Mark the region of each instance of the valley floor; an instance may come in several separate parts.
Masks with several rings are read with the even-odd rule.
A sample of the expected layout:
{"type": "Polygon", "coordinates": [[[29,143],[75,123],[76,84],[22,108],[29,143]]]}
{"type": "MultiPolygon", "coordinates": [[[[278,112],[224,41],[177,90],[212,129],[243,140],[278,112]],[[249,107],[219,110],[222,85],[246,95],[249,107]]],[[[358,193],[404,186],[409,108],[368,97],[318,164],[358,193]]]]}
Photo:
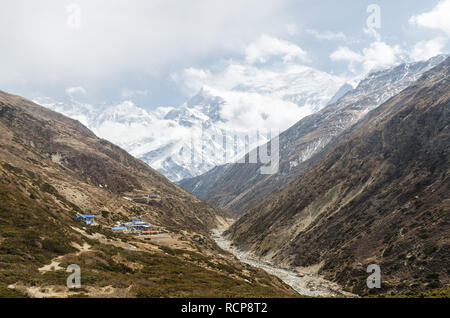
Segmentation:
{"type": "Polygon", "coordinates": [[[304,276],[302,277],[297,276],[299,272],[295,272],[292,270],[281,268],[267,262],[258,259],[247,252],[239,250],[232,245],[232,242],[223,237],[222,233],[226,230],[226,228],[214,229],[211,236],[215,241],[219,247],[233,254],[241,262],[263,270],[272,275],[276,276],[291,287],[301,295],[316,297],[356,297],[358,296],[342,290],[342,289],[339,285],[330,281],[324,279],[317,274],[315,268],[303,268],[301,272],[304,276]]]}

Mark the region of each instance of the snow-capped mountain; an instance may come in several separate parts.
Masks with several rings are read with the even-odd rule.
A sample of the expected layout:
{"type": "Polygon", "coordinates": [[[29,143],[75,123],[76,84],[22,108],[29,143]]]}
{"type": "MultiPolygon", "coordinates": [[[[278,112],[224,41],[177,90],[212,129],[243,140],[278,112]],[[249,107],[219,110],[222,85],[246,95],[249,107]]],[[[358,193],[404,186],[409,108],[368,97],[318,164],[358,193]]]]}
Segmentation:
{"type": "Polygon", "coordinates": [[[255,93],[273,96],[282,100],[291,102],[301,107],[309,108],[312,113],[317,111],[324,107],[344,83],[343,79],[304,65],[288,65],[280,72],[256,69],[247,69],[240,71],[241,79],[241,83],[233,87],[233,91],[249,93],[255,93]]]}
{"type": "Polygon", "coordinates": [[[99,136],[120,146],[136,157],[144,161],[174,182],[202,174],[216,166],[234,161],[256,146],[266,143],[276,132],[286,129],[300,119],[323,108],[345,83],[341,78],[304,66],[293,65],[277,71],[260,71],[256,74],[249,71],[243,73],[238,85],[228,89],[224,88],[203,87],[198,93],[185,103],[178,107],[160,107],[150,111],[140,107],[129,101],[99,105],[91,105],[79,102],[71,98],[60,101],[56,101],[49,98],[35,98],[35,102],[80,121],[99,136]]]}
{"type": "Polygon", "coordinates": [[[262,163],[241,165],[237,164],[231,164],[199,176],[179,182],[181,186],[204,199],[238,214],[243,212],[299,176],[309,166],[327,154],[332,147],[341,137],[345,131],[360,120],[366,114],[399,93],[413,83],[425,72],[445,60],[446,56],[442,55],[423,62],[407,63],[384,70],[371,73],[359,83],[357,87],[347,92],[334,103],[313,114],[302,119],[281,134],[279,138],[279,172],[269,176],[260,174],[259,169],[262,163]],[[212,184],[208,180],[213,174],[216,181],[212,184]]]}

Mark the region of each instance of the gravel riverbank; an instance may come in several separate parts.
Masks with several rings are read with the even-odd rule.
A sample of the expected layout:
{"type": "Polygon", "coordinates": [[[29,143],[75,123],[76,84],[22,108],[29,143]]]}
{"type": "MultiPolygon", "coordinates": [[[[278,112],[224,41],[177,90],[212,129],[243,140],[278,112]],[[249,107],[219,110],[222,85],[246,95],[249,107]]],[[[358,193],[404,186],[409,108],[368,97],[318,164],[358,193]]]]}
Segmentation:
{"type": "Polygon", "coordinates": [[[242,262],[264,270],[270,274],[278,277],[300,294],[302,295],[318,297],[357,297],[356,295],[343,291],[341,287],[337,284],[322,278],[318,275],[312,272],[302,271],[303,277],[296,276],[298,273],[291,270],[276,267],[266,262],[263,262],[253,257],[247,252],[241,251],[232,246],[230,241],[229,241],[222,236],[223,230],[216,229],[212,231],[212,237],[221,248],[233,254],[236,258],[242,262]]]}

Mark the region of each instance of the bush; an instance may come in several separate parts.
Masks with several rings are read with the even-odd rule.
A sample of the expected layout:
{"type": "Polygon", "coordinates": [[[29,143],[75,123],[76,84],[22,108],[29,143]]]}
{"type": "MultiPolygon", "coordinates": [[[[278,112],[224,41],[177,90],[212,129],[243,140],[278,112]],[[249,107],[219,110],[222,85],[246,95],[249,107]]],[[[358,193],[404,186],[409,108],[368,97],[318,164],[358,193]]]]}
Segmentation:
{"type": "Polygon", "coordinates": [[[60,240],[56,239],[46,238],[42,243],[42,248],[56,254],[66,254],[71,252],[74,250],[71,246],[60,240]]]}

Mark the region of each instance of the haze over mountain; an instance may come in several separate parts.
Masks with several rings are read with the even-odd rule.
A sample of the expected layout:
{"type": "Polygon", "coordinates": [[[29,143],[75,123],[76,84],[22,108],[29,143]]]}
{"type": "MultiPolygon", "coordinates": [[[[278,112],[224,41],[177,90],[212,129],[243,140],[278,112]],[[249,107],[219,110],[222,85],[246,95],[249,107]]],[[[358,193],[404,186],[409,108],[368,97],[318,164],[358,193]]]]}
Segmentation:
{"type": "Polygon", "coordinates": [[[314,69],[310,67],[293,64],[284,66],[277,70],[264,70],[234,66],[233,72],[240,74],[241,80],[234,82],[235,86],[227,90],[204,87],[188,101],[179,107],[160,107],[153,111],[148,111],[129,101],[100,105],[93,105],[81,103],[72,98],[56,101],[50,98],[36,98],[35,101],[51,109],[62,113],[83,123],[99,136],[117,144],[134,156],[144,161],[173,181],[177,181],[204,173],[216,166],[233,161],[242,156],[251,149],[268,141],[267,134],[271,130],[284,130],[297,120],[321,109],[333,98],[344,83],[342,79],[314,69]],[[255,135],[258,131],[260,136],[246,142],[245,136],[255,135]],[[284,112],[279,112],[278,108],[283,108],[284,112]]]}

